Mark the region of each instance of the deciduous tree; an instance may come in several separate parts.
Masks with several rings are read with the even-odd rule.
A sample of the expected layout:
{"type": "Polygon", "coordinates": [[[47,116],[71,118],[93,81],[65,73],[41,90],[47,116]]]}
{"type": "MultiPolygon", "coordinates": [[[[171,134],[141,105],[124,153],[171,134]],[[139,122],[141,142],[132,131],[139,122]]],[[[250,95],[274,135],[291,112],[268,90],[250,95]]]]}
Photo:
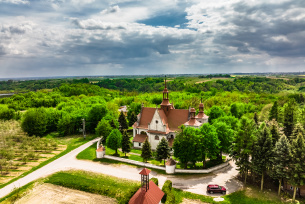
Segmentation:
{"type": "Polygon", "coordinates": [[[120,131],[116,129],[113,129],[110,134],[107,138],[106,143],[107,147],[108,147],[115,150],[116,152],[115,154],[117,155],[117,150],[120,146],[121,148],[122,135],[120,131]]]}
{"type": "Polygon", "coordinates": [[[279,102],[275,101],[269,113],[269,120],[276,119],[274,120],[278,121],[278,103],[279,102]]]}

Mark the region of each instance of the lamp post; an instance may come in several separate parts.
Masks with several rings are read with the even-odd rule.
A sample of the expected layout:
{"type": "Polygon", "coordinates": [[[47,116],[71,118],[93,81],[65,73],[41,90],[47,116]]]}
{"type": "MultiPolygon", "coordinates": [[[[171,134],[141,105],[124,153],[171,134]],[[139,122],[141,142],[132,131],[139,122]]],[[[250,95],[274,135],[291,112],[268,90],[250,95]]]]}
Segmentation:
{"type": "Polygon", "coordinates": [[[82,118],[83,130],[82,128],[83,132],[83,136],[85,140],[86,137],[85,124],[85,120],[86,119],[82,118]]]}

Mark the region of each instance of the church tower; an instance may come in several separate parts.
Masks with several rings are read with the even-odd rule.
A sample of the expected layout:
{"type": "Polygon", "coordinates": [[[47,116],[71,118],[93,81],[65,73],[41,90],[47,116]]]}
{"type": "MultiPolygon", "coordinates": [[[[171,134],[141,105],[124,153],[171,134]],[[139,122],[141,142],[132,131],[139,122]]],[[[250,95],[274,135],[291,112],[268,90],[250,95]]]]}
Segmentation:
{"type": "Polygon", "coordinates": [[[169,95],[168,97],[169,93],[168,90],[166,86],[166,75],[165,77],[165,87],[163,91],[163,99],[161,104],[160,105],[163,110],[167,116],[169,114],[167,113],[171,110],[169,109],[173,109],[173,105],[169,102],[169,95]]]}

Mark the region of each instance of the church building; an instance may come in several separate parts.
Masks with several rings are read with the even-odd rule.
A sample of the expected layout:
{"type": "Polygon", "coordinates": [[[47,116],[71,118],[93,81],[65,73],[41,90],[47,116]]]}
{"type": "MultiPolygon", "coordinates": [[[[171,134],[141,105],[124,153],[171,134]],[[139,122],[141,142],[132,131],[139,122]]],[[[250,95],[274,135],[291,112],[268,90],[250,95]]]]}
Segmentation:
{"type": "Polygon", "coordinates": [[[180,129],[178,127],[184,124],[187,127],[192,127],[199,128],[203,123],[207,123],[209,117],[204,114],[204,106],[201,100],[199,107],[199,112],[197,116],[195,108],[183,109],[175,109],[173,105],[169,101],[169,94],[168,90],[166,86],[166,78],[165,80],[165,87],[163,91],[163,100],[161,104],[160,103],[160,108],[156,107],[157,108],[143,107],[142,105],[141,111],[138,116],[138,120],[134,123],[133,128],[133,148],[142,148],[142,145],[147,138],[151,145],[152,150],[155,150],[162,137],[165,137],[168,141],[171,148],[176,134],[180,129]]]}

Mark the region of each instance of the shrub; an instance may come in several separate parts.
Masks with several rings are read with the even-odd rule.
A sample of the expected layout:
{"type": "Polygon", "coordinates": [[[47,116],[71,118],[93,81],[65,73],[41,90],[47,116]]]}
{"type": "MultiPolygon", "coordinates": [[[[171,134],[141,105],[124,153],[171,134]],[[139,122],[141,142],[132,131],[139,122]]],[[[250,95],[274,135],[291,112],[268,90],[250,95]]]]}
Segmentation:
{"type": "Polygon", "coordinates": [[[171,194],[172,186],[172,182],[170,180],[166,180],[162,188],[162,190],[164,193],[164,195],[161,201],[162,201],[162,204],[163,202],[164,204],[167,199],[167,195],[170,194],[171,194]]]}
{"type": "Polygon", "coordinates": [[[5,107],[4,108],[0,108],[0,119],[7,120],[13,119],[15,115],[15,113],[14,109],[9,108],[5,107]]]}
{"type": "Polygon", "coordinates": [[[173,192],[171,192],[167,194],[166,200],[165,204],[171,204],[175,203],[175,196],[173,192]]]}
{"type": "Polygon", "coordinates": [[[158,178],[151,178],[150,181],[153,181],[158,187],[158,178]]]}

